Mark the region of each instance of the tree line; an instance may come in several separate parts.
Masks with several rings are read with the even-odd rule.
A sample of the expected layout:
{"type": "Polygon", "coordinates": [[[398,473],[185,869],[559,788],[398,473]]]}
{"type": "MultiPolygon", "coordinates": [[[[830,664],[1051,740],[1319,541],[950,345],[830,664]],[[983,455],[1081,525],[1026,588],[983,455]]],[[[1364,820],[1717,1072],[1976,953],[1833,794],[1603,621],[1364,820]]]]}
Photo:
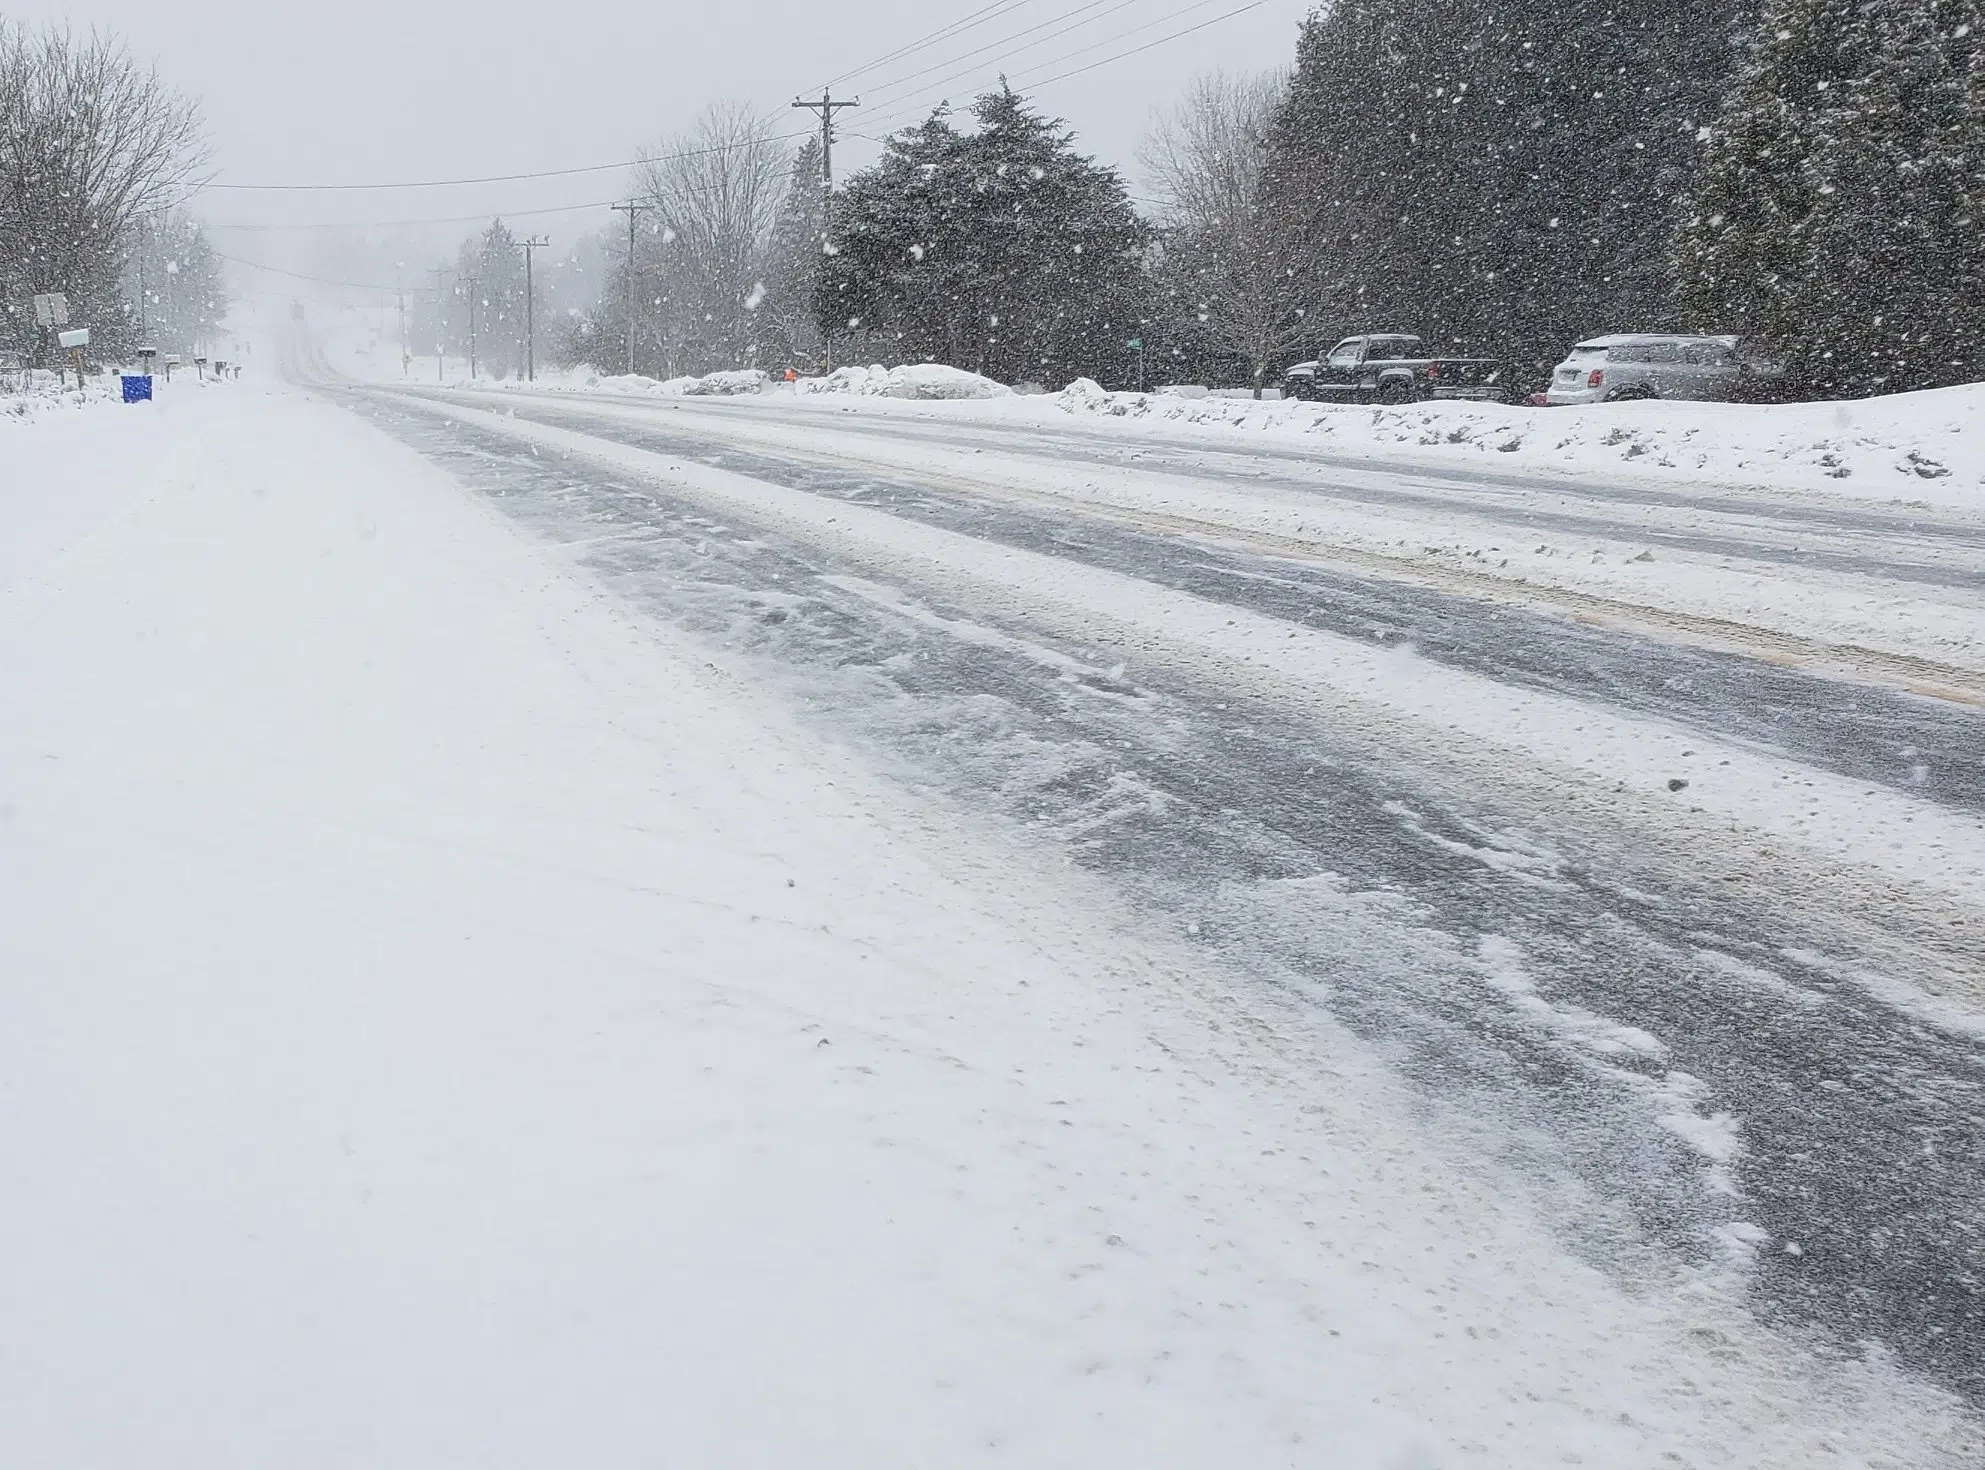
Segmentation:
{"type": "Polygon", "coordinates": [[[1140,159],[1152,198],[1135,200],[1122,174],[1079,153],[1073,134],[1001,84],[957,116],[947,106],[886,140],[881,159],[827,192],[815,143],[790,151],[767,116],[727,103],[649,150],[635,180],[634,241],[598,240],[595,298],[560,315],[551,334],[560,357],[666,377],[729,368],[937,360],[1011,382],[1166,378],[1264,385],[1285,366],[1357,331],[1414,331],[1449,353],[1497,357],[1534,382],[1579,338],[1608,330],[1740,333],[1784,359],[1803,392],[1846,396],[1976,380],[1985,361],[1985,0],[1336,0],[1304,21],[1286,73],[1205,79],[1155,118],[1140,159]]]}
{"type": "Polygon", "coordinates": [[[137,63],[114,38],[0,20],[0,349],[28,364],[47,363],[56,351],[52,333],[36,323],[33,297],[61,292],[68,300],[71,325],[91,328],[93,353],[121,357],[144,345],[188,353],[201,347],[227,310],[220,264],[199,226],[179,207],[204,175],[207,151],[200,108],[137,63]]]}

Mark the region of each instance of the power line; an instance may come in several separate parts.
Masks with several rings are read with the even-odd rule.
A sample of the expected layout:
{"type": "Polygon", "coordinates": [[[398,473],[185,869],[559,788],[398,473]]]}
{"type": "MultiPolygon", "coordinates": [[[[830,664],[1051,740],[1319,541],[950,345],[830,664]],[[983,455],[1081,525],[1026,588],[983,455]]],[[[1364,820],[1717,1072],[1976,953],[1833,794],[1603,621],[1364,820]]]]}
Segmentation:
{"type": "MultiPolygon", "coordinates": [[[[942,92],[956,82],[982,74],[993,67],[1009,67],[1017,58],[1008,54],[989,61],[975,62],[933,83],[897,98],[881,120],[890,124],[922,111],[928,99],[942,92]]],[[[1188,4],[1155,18],[1112,33],[1090,43],[1031,64],[1029,70],[1042,69],[1090,53],[1202,9],[1219,0],[1191,0],[1188,4]]],[[[1064,32],[1038,38],[1032,45],[1039,45],[1064,32]]]]}
{"type": "Polygon", "coordinates": [[[962,62],[969,61],[1018,41],[1034,33],[1065,22],[1070,22],[1031,43],[1040,44],[1105,18],[1141,0],[1119,0],[1113,5],[1107,0],[1090,0],[1087,4],[991,42],[974,50],[956,55],[918,71],[876,84],[870,91],[872,97],[902,88],[908,83],[962,62]],[[1108,4],[1102,15],[1084,15],[1108,4]]]}
{"type": "Polygon", "coordinates": [[[441,224],[475,223],[495,218],[516,219],[608,208],[615,200],[606,200],[572,205],[523,210],[483,211],[468,215],[387,221],[369,221],[296,224],[205,223],[202,227],[211,230],[230,230],[248,232],[283,232],[329,230],[379,229],[441,224]]]}
{"type": "Polygon", "coordinates": [[[352,282],[319,276],[272,266],[214,251],[215,258],[240,266],[286,277],[352,289],[367,290],[394,293],[404,289],[398,285],[388,285],[352,282]]]}
{"type": "Polygon", "coordinates": [[[1033,0],[998,0],[983,8],[861,66],[828,79],[820,84],[822,90],[863,75],[891,62],[925,49],[943,40],[949,39],[1000,15],[1029,4],[1033,0]]]}
{"type": "Polygon", "coordinates": [[[1030,88],[1045,87],[1168,43],[1260,7],[1267,0],[1251,0],[1248,3],[1182,30],[1084,66],[1043,79],[1028,78],[1025,84],[1030,88]]]}
{"type": "MultiPolygon", "coordinates": [[[[396,190],[461,186],[537,180],[634,168],[647,163],[708,156],[725,150],[722,145],[716,147],[684,150],[614,163],[480,177],[365,183],[282,184],[264,183],[209,183],[196,187],[192,193],[210,190],[269,192],[331,192],[396,190]]],[[[774,136],[770,142],[791,141],[808,137],[810,132],[774,136]]]]}
{"type": "MultiPolygon", "coordinates": [[[[355,183],[246,183],[204,182],[190,190],[182,205],[200,192],[362,192],[474,186],[579,176],[638,167],[646,163],[709,156],[723,149],[715,147],[679,151],[611,163],[494,175],[355,183]]],[[[1058,24],[1060,28],[1036,37],[1030,45],[1038,45],[1126,9],[1136,0],[1120,0],[1099,14],[1089,14],[1110,0],[1094,0],[939,63],[881,83],[878,91],[895,89],[962,61],[972,60],[1058,24]]],[[[998,0],[952,23],[832,79],[827,85],[843,82],[962,35],[1031,4],[1034,0],[998,0]]],[[[473,222],[490,217],[491,211],[476,214],[386,221],[287,225],[208,224],[214,230],[278,231],[395,228],[473,222]]],[[[1266,0],[1254,0],[1211,20],[1085,66],[1040,81],[1026,80],[1027,86],[1045,86],[1161,45],[1258,7],[1266,0]]],[[[895,100],[900,105],[876,121],[881,128],[921,108],[913,97],[930,94],[983,68],[975,64],[895,100]]],[[[1216,0],[1199,0],[1157,19],[1037,65],[1036,70],[1052,66],[1203,7],[1216,0]]],[[[525,218],[609,207],[611,200],[566,206],[496,212],[510,217],[525,218]]],[[[798,141],[810,133],[775,134],[771,142],[798,141]]]]}
{"type": "MultiPolygon", "coordinates": [[[[1267,0],[1252,0],[1212,18],[1055,75],[1036,79],[1036,73],[1201,9],[1218,0],[1197,0],[1165,15],[1035,65],[1018,78],[1021,87],[1033,89],[1052,85],[1169,43],[1260,7],[1267,0]]],[[[358,184],[207,184],[199,187],[240,191],[336,192],[446,187],[534,180],[638,167],[646,163],[706,156],[721,151],[720,147],[677,151],[613,164],[469,178],[358,184]]],[[[572,205],[402,220],[287,224],[208,223],[203,228],[255,233],[384,229],[481,222],[492,217],[521,219],[615,207],[619,200],[601,200],[572,205]]],[[[842,82],[1008,14],[1033,0],[1002,0],[833,80],[842,82]]],[[[883,88],[898,86],[958,61],[974,57],[1106,4],[1109,0],[1091,2],[919,72],[882,84],[883,88]]],[[[335,280],[221,255],[236,265],[300,279],[357,289],[389,291],[397,288],[335,280]]],[[[1135,0],[1120,0],[1102,13],[1077,20],[1031,42],[1028,49],[1121,11],[1135,0]]],[[[920,110],[913,93],[898,100],[902,105],[875,120],[881,130],[920,110]]],[[[975,64],[918,91],[924,96],[984,68],[975,64]]],[[[882,136],[861,132],[852,134],[886,147],[887,131],[882,136]]],[[[782,142],[808,137],[810,133],[777,134],[769,141],[782,142]]]]}
{"type": "MultiPolygon", "coordinates": [[[[1020,89],[1035,88],[1136,55],[1258,7],[1267,0],[1254,0],[1224,14],[1144,44],[1124,50],[1085,66],[1038,81],[1034,74],[1205,8],[1218,0],[1193,0],[1189,4],[1124,31],[1039,62],[1015,78],[1020,89]]],[[[923,103],[915,98],[926,97],[954,82],[985,70],[983,65],[972,65],[907,98],[899,99],[900,105],[875,121],[884,128],[922,111],[923,103]]]]}

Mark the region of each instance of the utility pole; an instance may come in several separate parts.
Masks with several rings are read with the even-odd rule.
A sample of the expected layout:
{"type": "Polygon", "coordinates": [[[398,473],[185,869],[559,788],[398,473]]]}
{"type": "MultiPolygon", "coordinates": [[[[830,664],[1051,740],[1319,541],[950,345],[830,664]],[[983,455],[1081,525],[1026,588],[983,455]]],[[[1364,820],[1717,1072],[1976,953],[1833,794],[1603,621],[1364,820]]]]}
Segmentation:
{"type": "Polygon", "coordinates": [[[445,382],[445,295],[442,278],[454,273],[445,267],[430,268],[429,273],[436,277],[437,341],[437,382],[445,382]]]}
{"type": "Polygon", "coordinates": [[[639,213],[651,209],[652,205],[631,200],[624,203],[617,203],[611,206],[614,211],[627,213],[628,219],[628,239],[626,305],[627,373],[633,376],[635,369],[635,339],[634,335],[636,218],[639,213]]]}
{"type": "Polygon", "coordinates": [[[476,297],[480,284],[479,278],[465,277],[468,290],[469,361],[472,381],[477,377],[476,297]]]}
{"type": "Polygon", "coordinates": [[[517,242],[526,255],[527,294],[526,298],[527,318],[527,381],[535,381],[534,275],[533,270],[534,253],[537,249],[549,247],[548,237],[534,237],[517,242]]]}
{"type": "Polygon", "coordinates": [[[817,112],[821,119],[821,133],[823,180],[826,190],[831,192],[833,185],[831,152],[834,133],[833,118],[836,111],[861,107],[860,99],[836,102],[831,97],[831,90],[824,88],[822,97],[819,101],[796,100],[791,104],[793,108],[817,112]]]}
{"type": "Polygon", "coordinates": [[[400,344],[402,351],[402,364],[403,378],[410,373],[411,356],[409,350],[408,327],[406,309],[406,293],[401,281],[402,262],[396,262],[395,276],[396,280],[395,291],[398,316],[400,344]]]}

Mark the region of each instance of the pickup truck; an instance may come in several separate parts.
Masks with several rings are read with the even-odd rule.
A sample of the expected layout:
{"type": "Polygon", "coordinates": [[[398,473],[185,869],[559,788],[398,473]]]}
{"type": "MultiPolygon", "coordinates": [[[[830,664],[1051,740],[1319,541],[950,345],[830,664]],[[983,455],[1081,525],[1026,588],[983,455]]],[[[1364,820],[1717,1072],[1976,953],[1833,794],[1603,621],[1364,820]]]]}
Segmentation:
{"type": "Polygon", "coordinates": [[[1433,399],[1501,400],[1505,395],[1505,365],[1492,359],[1426,357],[1422,338],[1402,334],[1371,334],[1343,339],[1323,359],[1295,364],[1284,375],[1284,396],[1315,401],[1404,403],[1433,399]]]}

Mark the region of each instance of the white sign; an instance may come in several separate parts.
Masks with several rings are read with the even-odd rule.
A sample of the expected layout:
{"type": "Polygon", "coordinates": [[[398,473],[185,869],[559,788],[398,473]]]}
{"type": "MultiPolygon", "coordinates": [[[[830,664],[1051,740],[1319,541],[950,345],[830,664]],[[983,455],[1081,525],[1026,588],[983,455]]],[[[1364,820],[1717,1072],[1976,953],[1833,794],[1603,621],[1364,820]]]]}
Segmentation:
{"type": "Polygon", "coordinates": [[[86,328],[59,333],[58,342],[64,350],[81,348],[90,345],[90,330],[86,328]]]}
{"type": "Polygon", "coordinates": [[[69,320],[68,304],[64,293],[37,294],[33,299],[37,325],[44,328],[67,324],[69,320]]]}

